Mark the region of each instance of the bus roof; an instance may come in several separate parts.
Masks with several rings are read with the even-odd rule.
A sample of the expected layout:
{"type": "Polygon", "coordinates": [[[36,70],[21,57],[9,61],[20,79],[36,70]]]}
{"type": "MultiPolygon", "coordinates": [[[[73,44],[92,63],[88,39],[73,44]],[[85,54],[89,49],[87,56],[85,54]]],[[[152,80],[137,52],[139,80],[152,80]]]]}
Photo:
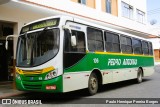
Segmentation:
{"type": "Polygon", "coordinates": [[[26,26],[37,22],[46,20],[56,18],[62,18],[60,19],[64,18],[68,20],[74,21],[73,20],[73,18],[68,16],[60,15],[55,15],[57,16],[52,16],[44,18],[43,18],[36,20],[33,21],[28,23],[23,26],[24,28],[26,26]]]}
{"type": "Polygon", "coordinates": [[[90,22],[76,18],[70,16],[58,15],[57,16],[53,16],[39,19],[28,23],[23,26],[24,27],[31,24],[41,21],[50,19],[57,18],[63,19],[67,21],[70,21],[85,25],[92,27],[97,28],[104,30],[106,30],[116,33],[128,36],[139,39],[145,40],[150,42],[148,39],[135,35],[124,32],[110,28],[105,26],[101,23],[94,21],[95,22],[90,22]]]}
{"type": "Polygon", "coordinates": [[[81,24],[88,25],[88,26],[97,28],[108,31],[112,32],[123,35],[128,36],[139,39],[145,40],[149,42],[150,42],[148,39],[135,35],[124,32],[110,28],[96,23],[96,24],[86,21],[76,18],[74,18],[74,22],[80,23],[81,24]]]}

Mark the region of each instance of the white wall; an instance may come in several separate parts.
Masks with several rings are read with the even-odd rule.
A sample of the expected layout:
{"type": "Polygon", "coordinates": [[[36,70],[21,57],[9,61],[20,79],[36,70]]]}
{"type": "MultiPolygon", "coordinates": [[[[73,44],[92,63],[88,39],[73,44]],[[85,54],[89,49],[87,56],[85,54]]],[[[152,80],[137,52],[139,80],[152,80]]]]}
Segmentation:
{"type": "Polygon", "coordinates": [[[152,39],[148,39],[152,42],[153,46],[153,49],[160,49],[160,38],[150,38],[152,39]]]}
{"type": "MultiPolygon", "coordinates": [[[[148,23],[147,22],[147,4],[146,0],[119,0],[119,13],[121,14],[121,10],[122,12],[121,7],[121,1],[122,1],[132,6],[133,6],[133,12],[134,10],[133,16],[133,20],[131,21],[137,21],[137,13],[136,14],[137,9],[140,10],[145,13],[145,20],[144,24],[148,23]]],[[[123,15],[119,16],[121,17],[123,15]]],[[[139,22],[137,22],[137,23],[138,23],[139,22]]]]}
{"type": "Polygon", "coordinates": [[[100,11],[102,11],[101,0],[95,0],[96,4],[95,2],[96,6],[96,9],[100,11]]]}
{"type": "Polygon", "coordinates": [[[143,11],[144,12],[146,12],[147,9],[145,8],[147,8],[146,5],[147,7],[146,0],[120,0],[134,7],[135,8],[136,8],[143,11]]]}
{"type": "MultiPolygon", "coordinates": [[[[73,2],[70,0],[34,0],[36,1],[30,0],[26,0],[28,1],[38,5],[42,5],[40,6],[45,7],[52,9],[53,11],[57,11],[61,14],[64,14],[77,17],[81,17],[83,19],[88,18],[100,21],[103,23],[109,24],[116,25],[118,26],[126,29],[127,28],[131,30],[133,30],[139,32],[149,33],[147,27],[147,25],[145,24],[140,23],[134,20],[126,19],[128,18],[118,17],[114,16],[101,11],[100,3],[101,5],[100,0],[99,1],[97,0],[96,3],[97,3],[96,6],[97,9],[94,9],[78,3],[73,2]]],[[[135,6],[137,6],[134,8],[137,8],[141,10],[146,12],[146,0],[122,0],[124,1],[134,5],[135,6]]],[[[119,4],[118,8],[119,12],[121,9],[121,0],[118,0],[119,4]]],[[[119,13],[121,13],[120,11],[119,13]]]]}

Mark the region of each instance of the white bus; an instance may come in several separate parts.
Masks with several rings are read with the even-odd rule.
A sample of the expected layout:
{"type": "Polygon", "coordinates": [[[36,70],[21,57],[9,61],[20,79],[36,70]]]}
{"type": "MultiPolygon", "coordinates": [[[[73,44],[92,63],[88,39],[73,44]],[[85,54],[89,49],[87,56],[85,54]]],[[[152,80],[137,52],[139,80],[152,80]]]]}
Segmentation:
{"type": "Polygon", "coordinates": [[[92,23],[87,22],[76,18],[65,16],[54,16],[34,21],[25,25],[21,30],[18,41],[17,48],[16,71],[16,83],[17,89],[25,91],[30,91],[53,92],[53,93],[60,92],[68,92],[81,89],[87,88],[89,93],[92,95],[96,94],[99,86],[105,84],[132,79],[136,79],[139,83],[142,82],[142,78],[145,76],[150,76],[154,71],[154,62],[152,46],[151,42],[150,42],[143,38],[133,35],[126,33],[121,32],[107,27],[92,23]]]}

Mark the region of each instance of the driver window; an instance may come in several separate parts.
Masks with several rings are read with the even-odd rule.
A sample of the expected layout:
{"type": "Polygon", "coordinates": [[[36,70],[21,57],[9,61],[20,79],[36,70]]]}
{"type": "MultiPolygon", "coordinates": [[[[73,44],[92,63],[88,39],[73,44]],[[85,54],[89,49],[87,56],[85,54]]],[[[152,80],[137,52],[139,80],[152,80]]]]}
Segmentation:
{"type": "Polygon", "coordinates": [[[85,36],[84,32],[80,31],[72,30],[72,36],[73,34],[76,38],[77,45],[75,46],[71,46],[71,35],[68,33],[65,34],[65,52],[85,52],[86,49],[85,44],[85,36]]]}

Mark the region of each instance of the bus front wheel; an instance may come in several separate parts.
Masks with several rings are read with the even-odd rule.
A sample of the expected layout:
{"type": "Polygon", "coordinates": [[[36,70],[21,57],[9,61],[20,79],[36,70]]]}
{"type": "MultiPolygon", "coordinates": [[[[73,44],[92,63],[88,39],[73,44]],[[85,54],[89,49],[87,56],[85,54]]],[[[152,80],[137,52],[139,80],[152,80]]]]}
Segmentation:
{"type": "Polygon", "coordinates": [[[97,77],[95,73],[92,73],[89,78],[88,85],[88,90],[90,95],[93,95],[97,93],[98,89],[98,81],[97,77]]]}
{"type": "Polygon", "coordinates": [[[142,69],[139,68],[138,70],[137,77],[137,82],[139,83],[143,82],[142,81],[143,74],[142,69]]]}

